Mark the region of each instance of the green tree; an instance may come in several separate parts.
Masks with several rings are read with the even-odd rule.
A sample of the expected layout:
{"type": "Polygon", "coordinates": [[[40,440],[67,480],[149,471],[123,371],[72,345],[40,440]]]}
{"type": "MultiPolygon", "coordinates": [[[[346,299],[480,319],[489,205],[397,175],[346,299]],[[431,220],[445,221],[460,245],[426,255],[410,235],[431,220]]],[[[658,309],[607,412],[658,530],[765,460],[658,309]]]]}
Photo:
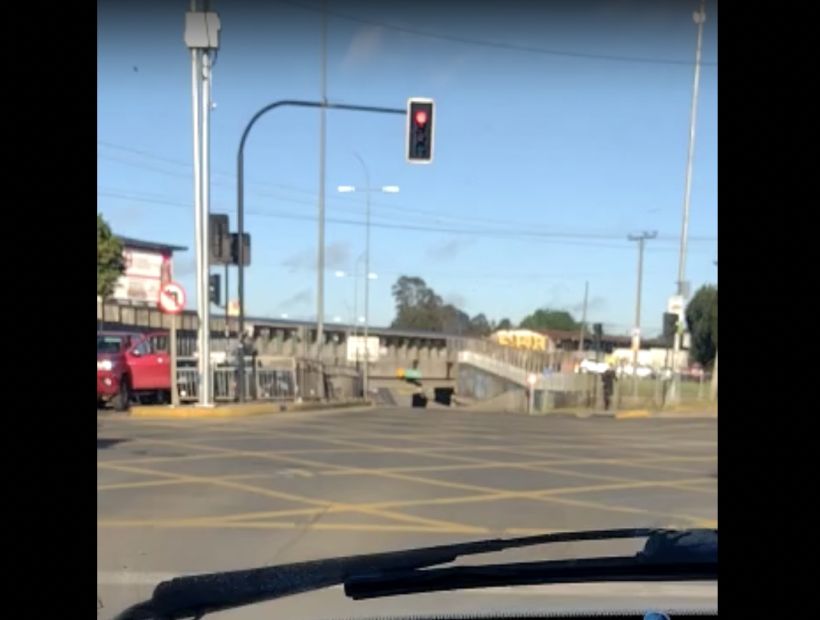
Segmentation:
{"type": "Polygon", "coordinates": [[[547,308],[543,308],[537,310],[523,319],[520,324],[520,328],[536,330],[552,329],[563,330],[576,330],[580,328],[580,323],[577,323],[569,312],[561,310],[554,310],[547,308]]]}
{"type": "Polygon", "coordinates": [[[390,326],[395,328],[442,331],[443,327],[442,314],[442,299],[428,286],[422,278],[401,275],[391,289],[396,305],[396,317],[390,326]]]}
{"type": "Polygon", "coordinates": [[[512,323],[509,318],[503,318],[497,323],[496,329],[501,330],[508,330],[512,329],[512,323]]]}
{"type": "Polygon", "coordinates": [[[469,334],[483,337],[489,335],[493,330],[491,324],[483,313],[479,313],[469,321],[469,334]]]}
{"type": "Polygon", "coordinates": [[[119,239],[114,236],[110,228],[101,215],[97,213],[97,295],[104,300],[112,294],[118,279],[125,269],[123,257],[123,246],[119,239]]]}
{"type": "Polygon", "coordinates": [[[711,365],[715,357],[717,346],[717,287],[713,285],[705,285],[699,288],[686,307],[685,314],[686,323],[691,339],[690,353],[692,357],[704,367],[711,365]]]}
{"type": "Polygon", "coordinates": [[[390,326],[397,328],[425,330],[481,337],[488,335],[492,331],[489,320],[481,313],[472,318],[465,312],[452,304],[445,304],[440,296],[421,278],[401,275],[391,289],[396,303],[396,317],[390,326]]]}

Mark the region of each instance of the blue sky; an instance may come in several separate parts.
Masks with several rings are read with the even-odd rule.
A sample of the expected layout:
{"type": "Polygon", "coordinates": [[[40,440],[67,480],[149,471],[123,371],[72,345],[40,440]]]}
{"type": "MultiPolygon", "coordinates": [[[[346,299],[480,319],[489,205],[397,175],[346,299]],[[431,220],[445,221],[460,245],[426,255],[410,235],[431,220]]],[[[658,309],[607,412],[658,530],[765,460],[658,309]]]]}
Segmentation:
{"type": "MultiPolygon", "coordinates": [[[[371,286],[371,318],[375,324],[389,324],[395,313],[389,287],[402,274],[422,276],[440,295],[470,313],[517,321],[539,306],[569,309],[579,318],[585,280],[590,284],[589,320],[604,322],[609,332],[624,333],[634,317],[637,250],[626,234],[656,229],[660,236],[646,245],[642,310],[644,334],[659,330],[668,295],[675,293],[696,30],[691,17],[697,2],[579,2],[572,6],[504,3],[505,11],[477,5],[437,10],[430,4],[400,0],[393,3],[331,2],[328,24],[328,99],[339,102],[403,107],[408,96],[432,97],[437,101],[435,162],[417,167],[404,162],[404,118],[339,111],[327,112],[327,227],[326,320],[352,318],[353,281],[334,277],[335,270],[350,271],[364,248],[364,195],[336,193],[338,184],[363,185],[363,173],[354,151],[368,163],[372,185],[399,184],[400,194],[373,194],[372,269],[379,277],[371,286]],[[514,50],[423,36],[410,30],[561,52],[680,61],[676,63],[630,62],[514,50]]],[[[191,77],[190,56],[182,41],[186,2],[98,4],[98,209],[118,234],[193,247],[191,77]]],[[[319,111],[293,108],[274,111],[256,125],[246,148],[246,227],[253,236],[252,265],[246,272],[247,312],[252,315],[314,317],[319,111]]],[[[320,95],[320,17],[317,0],[265,3],[211,2],[223,22],[214,76],[212,127],[212,211],[229,213],[235,230],[235,160],[240,131],[258,107],[280,98],[318,99],[320,95]]],[[[717,279],[717,5],[708,1],[702,69],[693,182],[687,275],[693,289],[717,279]]],[[[194,300],[193,251],[176,256],[175,274],[194,300]]]]}

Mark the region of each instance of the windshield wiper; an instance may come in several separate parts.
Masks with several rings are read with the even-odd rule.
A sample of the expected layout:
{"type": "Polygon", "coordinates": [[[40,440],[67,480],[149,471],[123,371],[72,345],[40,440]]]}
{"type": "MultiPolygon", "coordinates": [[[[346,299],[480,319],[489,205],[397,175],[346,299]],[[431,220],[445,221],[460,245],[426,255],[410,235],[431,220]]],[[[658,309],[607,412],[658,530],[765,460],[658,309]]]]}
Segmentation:
{"type": "Polygon", "coordinates": [[[670,530],[642,528],[571,532],[506,539],[496,539],[391,552],[352,556],[269,567],[181,577],[160,583],[155,589],[151,599],[133,606],[118,615],[116,620],[131,620],[199,618],[210,612],[229,609],[342,584],[347,595],[356,599],[452,589],[545,583],[608,581],[711,580],[717,577],[717,530],[670,530]],[[634,556],[444,568],[424,571],[418,570],[455,561],[459,557],[543,544],[647,537],[643,550],[634,556]]]}

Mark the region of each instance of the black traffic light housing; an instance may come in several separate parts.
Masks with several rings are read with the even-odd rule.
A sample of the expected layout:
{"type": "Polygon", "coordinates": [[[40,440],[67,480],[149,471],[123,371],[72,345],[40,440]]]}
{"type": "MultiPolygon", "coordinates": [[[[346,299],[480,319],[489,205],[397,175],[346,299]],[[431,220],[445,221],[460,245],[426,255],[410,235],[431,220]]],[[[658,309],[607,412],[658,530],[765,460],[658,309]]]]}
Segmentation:
{"type": "MultiPolygon", "coordinates": [[[[238,233],[231,233],[230,237],[231,251],[231,259],[230,264],[239,265],[240,251],[238,240],[238,233]]],[[[250,233],[243,233],[243,265],[246,266],[250,265],[251,248],[250,243],[250,233]]]]}
{"type": "Polygon", "coordinates": [[[669,347],[674,341],[674,337],[677,331],[679,318],[677,314],[667,312],[663,314],[663,338],[669,347]]]}
{"type": "Polygon", "coordinates": [[[209,214],[209,251],[210,255],[209,262],[212,264],[230,264],[231,258],[230,252],[231,250],[230,242],[229,221],[228,215],[224,214],[209,214]]]}
{"type": "Polygon", "coordinates": [[[407,160],[411,163],[431,163],[433,156],[434,119],[434,103],[432,99],[420,98],[409,98],[407,108],[407,160]]]}
{"type": "Polygon", "coordinates": [[[221,297],[221,280],[220,275],[216,274],[211,274],[209,277],[209,299],[212,304],[219,306],[221,297]]]}

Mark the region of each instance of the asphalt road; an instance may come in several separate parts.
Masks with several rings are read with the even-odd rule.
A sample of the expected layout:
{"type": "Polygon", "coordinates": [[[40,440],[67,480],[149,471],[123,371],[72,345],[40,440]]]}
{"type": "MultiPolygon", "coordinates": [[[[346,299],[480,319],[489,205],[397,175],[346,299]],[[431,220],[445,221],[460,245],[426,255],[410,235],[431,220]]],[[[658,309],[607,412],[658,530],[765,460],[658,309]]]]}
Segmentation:
{"type": "MultiPolygon", "coordinates": [[[[396,408],[279,414],[228,420],[140,420],[117,416],[98,416],[98,608],[98,618],[109,618],[129,604],[150,596],[156,582],[181,574],[227,570],[492,537],[524,535],[553,531],[626,527],[717,527],[716,422],[712,419],[640,419],[529,417],[521,415],[396,408]]],[[[335,617],[341,595],[336,593],[296,597],[259,606],[251,617],[269,617],[272,609],[287,617],[335,617]]],[[[504,553],[503,560],[544,558],[544,548],[504,553]]],[[[550,558],[591,552],[571,544],[550,550],[550,558]]],[[[620,553],[629,544],[607,545],[606,553],[620,553]]],[[[426,603],[439,605],[431,594],[426,603]]],[[[239,618],[235,613],[212,616],[239,618]]]]}

